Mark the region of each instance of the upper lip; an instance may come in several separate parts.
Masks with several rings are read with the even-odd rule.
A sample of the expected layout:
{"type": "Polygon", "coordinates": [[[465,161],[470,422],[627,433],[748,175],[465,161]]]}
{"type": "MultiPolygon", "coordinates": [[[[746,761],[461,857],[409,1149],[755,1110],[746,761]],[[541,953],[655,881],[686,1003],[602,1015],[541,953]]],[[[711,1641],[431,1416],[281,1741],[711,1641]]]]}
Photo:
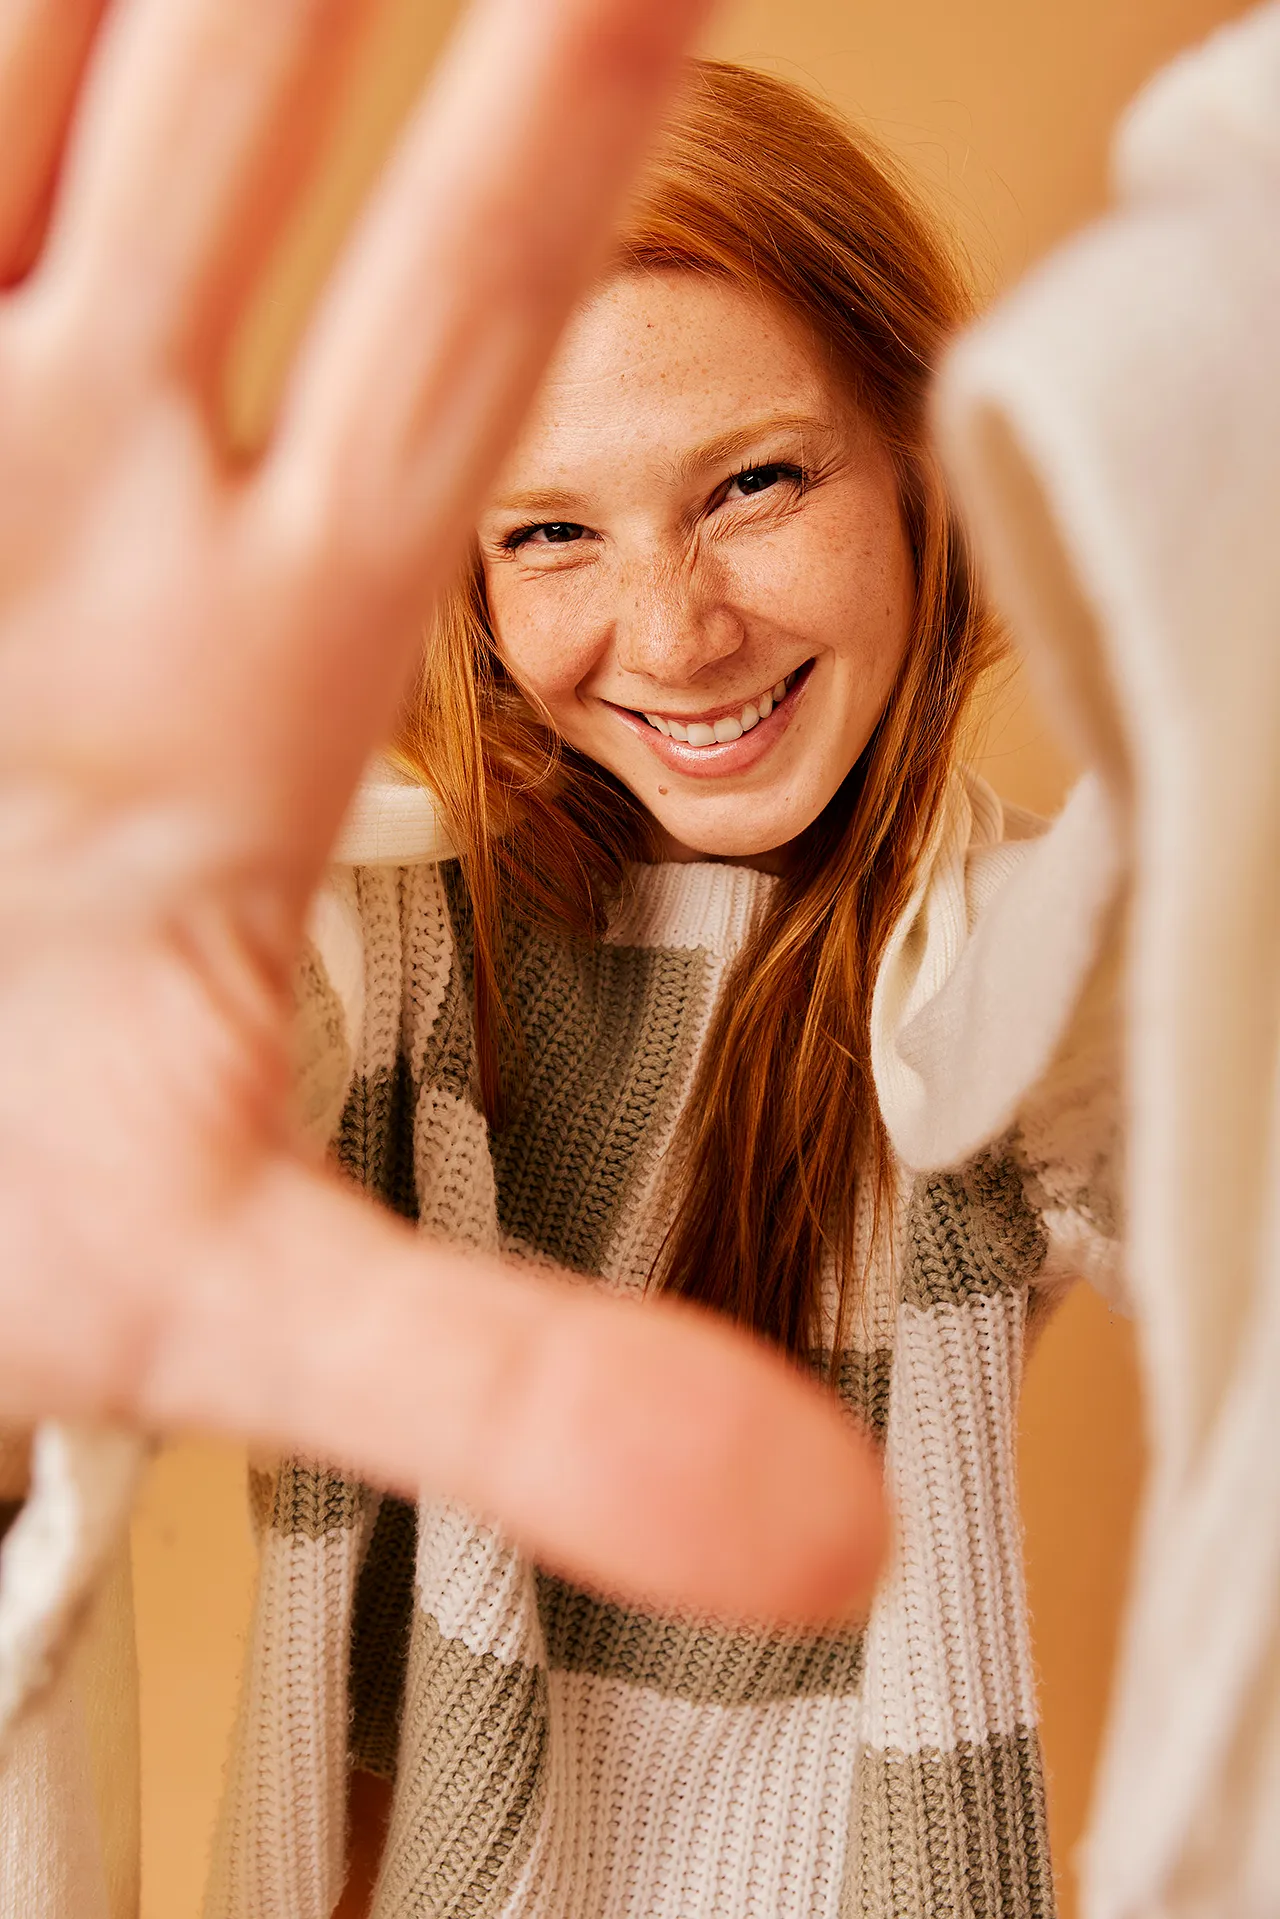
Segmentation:
{"type": "Polygon", "coordinates": [[[714,724],[716,719],[738,715],[746,705],[755,703],[766,691],[799,671],[799,667],[777,673],[772,681],[758,685],[735,700],[730,700],[711,708],[694,711],[675,711],[653,704],[635,705],[618,701],[605,702],[620,706],[624,710],[643,716],[650,714],[686,725],[693,723],[714,724]]]}

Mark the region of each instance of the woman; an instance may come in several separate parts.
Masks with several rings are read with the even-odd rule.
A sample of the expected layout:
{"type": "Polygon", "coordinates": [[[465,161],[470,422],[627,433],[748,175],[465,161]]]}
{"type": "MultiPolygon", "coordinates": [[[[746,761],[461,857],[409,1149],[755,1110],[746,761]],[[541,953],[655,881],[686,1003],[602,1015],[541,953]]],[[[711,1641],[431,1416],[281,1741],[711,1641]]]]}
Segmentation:
{"type": "Polygon", "coordinates": [[[303,979],[303,1102],[349,1172],[431,1232],[627,1289],[671,1291],[729,1315],[815,1369],[886,1449],[899,1527],[897,1563],[868,1621],[806,1637],[647,1615],[535,1567],[476,1516],[437,1501],[412,1508],[299,1461],[258,1476],[264,1575],[210,1915],[328,1914],[342,1882],[342,1795],[352,1766],[353,1869],[342,1912],[583,1915],[1050,1913],[1053,1904],[1019,1559],[1012,1426],[1030,1299],[1110,1255],[1111,1065],[1103,989],[1003,1137],[952,1172],[914,1180],[889,1140],[907,1062],[928,1081],[928,1032],[911,1025],[1027,863],[1036,835],[955,765],[965,708],[996,642],[926,443],[925,390],[942,345],[968,310],[957,265],[888,161],[792,87],[727,66],[698,65],[629,213],[614,262],[582,309],[480,522],[473,569],[440,617],[399,760],[439,801],[459,858],[404,864],[379,828],[332,882],[303,979]]]}

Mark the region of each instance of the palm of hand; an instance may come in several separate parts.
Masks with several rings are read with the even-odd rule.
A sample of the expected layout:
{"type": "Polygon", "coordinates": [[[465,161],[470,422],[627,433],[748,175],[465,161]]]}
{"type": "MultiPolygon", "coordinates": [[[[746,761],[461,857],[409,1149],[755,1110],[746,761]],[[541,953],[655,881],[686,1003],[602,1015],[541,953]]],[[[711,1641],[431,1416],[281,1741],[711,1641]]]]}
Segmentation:
{"type": "MultiPolygon", "coordinates": [[[[424,1477],[494,1513],[564,1568],[661,1599],[811,1617],[833,1611],[864,1585],[879,1550],[875,1471],[816,1397],[774,1361],[687,1315],[624,1307],[414,1243],[306,1164],[288,1122],[288,976],[307,902],[363,757],[388,728],[429,589],[455,552],[483,481],[525,399],[695,6],[671,0],[636,20],[619,0],[565,0],[530,28],[526,9],[492,0],[454,62],[433,117],[413,126],[307,337],[270,448],[251,469],[230,463],[210,426],[217,371],[253,258],[287,205],[304,143],[285,136],[331,90],[337,62],[305,7],[258,18],[246,0],[122,0],[100,37],[52,228],[30,271],[28,234],[47,189],[93,30],[32,3],[15,14],[61,78],[63,98],[21,99],[22,39],[0,40],[0,106],[20,118],[16,194],[0,204],[0,261],[13,288],[0,314],[0,1210],[5,1241],[0,1397],[7,1418],[56,1413],[218,1426],[334,1454],[405,1486],[424,1477]],[[427,182],[494,94],[508,97],[504,136],[471,153],[450,205],[423,219],[427,182]],[[548,172],[580,182],[561,207],[511,203],[513,180],[548,172]],[[399,318],[425,286],[434,292],[426,320],[408,331],[399,318]],[[504,289],[527,316],[518,338],[494,310],[504,289]],[[570,78],[588,89],[571,124],[557,105],[570,78]],[[266,216],[248,218],[264,171],[266,216]]],[[[349,0],[336,13],[349,34],[367,9],[349,0]]]]}

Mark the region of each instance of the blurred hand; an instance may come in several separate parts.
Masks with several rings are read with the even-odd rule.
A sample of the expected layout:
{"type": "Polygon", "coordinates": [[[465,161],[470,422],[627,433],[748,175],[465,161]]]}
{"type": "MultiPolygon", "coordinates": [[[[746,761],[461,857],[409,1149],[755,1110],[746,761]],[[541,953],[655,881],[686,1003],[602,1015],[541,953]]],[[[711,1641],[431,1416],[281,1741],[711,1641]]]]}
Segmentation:
{"type": "Polygon", "coordinates": [[[288,982],[305,910],[361,764],[390,729],[432,589],[449,567],[575,293],[603,253],[610,217],[702,10],[698,0],[489,0],[472,15],[347,244],[298,354],[268,449],[249,469],[220,442],[217,397],[229,336],[306,170],[370,4],[347,0],[0,0],[0,680],[0,1412],[212,1427],[345,1460],[378,1481],[462,1497],[562,1571],[648,1600],[800,1619],[828,1616],[865,1596],[883,1546],[879,1474],[832,1404],[777,1359],[688,1311],[620,1302],[423,1243],[304,1160],[288,1130],[288,982]]]}

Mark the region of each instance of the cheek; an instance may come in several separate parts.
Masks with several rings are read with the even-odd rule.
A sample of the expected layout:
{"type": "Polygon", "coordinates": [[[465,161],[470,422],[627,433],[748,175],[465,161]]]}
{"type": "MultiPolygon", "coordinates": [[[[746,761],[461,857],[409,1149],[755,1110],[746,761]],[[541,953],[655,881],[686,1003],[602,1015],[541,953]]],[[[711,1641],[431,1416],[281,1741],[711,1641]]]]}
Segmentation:
{"type": "Polygon", "coordinates": [[[831,515],[812,514],[806,522],[739,561],[740,592],[756,613],[795,638],[796,643],[836,653],[876,682],[900,660],[908,637],[914,589],[906,540],[896,515],[831,515]]]}
{"type": "Polygon", "coordinates": [[[528,583],[487,577],[486,584],[490,616],[499,656],[520,687],[543,702],[554,713],[574,700],[577,688],[591,667],[593,651],[579,610],[577,618],[569,595],[560,590],[562,582],[549,579],[528,583]]]}

